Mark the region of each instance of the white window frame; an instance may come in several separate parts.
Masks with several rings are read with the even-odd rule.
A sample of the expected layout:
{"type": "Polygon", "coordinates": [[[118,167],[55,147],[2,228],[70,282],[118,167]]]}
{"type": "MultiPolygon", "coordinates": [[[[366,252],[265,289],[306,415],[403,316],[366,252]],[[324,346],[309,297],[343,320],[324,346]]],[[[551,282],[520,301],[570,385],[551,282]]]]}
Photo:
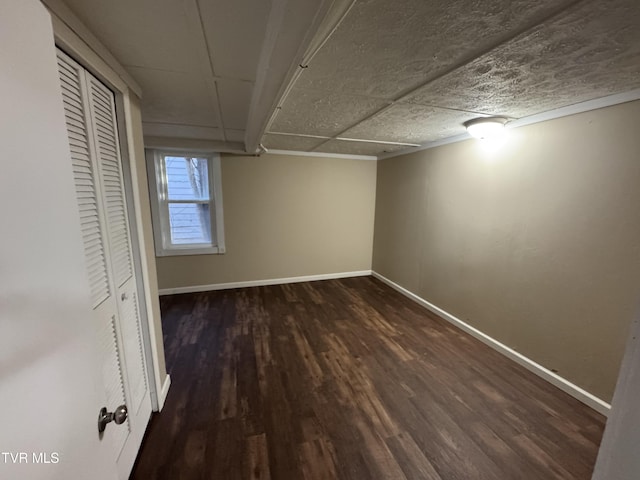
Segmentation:
{"type": "Polygon", "coordinates": [[[225,254],[225,249],[220,155],[218,153],[183,150],[163,150],[149,149],[146,153],[151,202],[152,218],[156,256],[198,255],[205,254],[225,254]],[[210,206],[211,243],[185,244],[176,245],[171,242],[171,235],[169,215],[169,204],[166,179],[163,160],[165,156],[207,158],[208,166],[210,206]]]}

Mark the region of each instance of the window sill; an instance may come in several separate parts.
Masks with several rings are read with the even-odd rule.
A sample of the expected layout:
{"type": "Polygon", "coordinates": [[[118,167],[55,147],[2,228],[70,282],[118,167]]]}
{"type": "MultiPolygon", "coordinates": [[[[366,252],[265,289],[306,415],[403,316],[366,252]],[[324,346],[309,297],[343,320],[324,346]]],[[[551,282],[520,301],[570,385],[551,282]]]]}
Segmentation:
{"type": "Polygon", "coordinates": [[[156,257],[178,256],[195,255],[218,255],[225,254],[226,251],[224,246],[219,246],[215,247],[188,247],[167,249],[163,249],[156,252],[156,257]]]}

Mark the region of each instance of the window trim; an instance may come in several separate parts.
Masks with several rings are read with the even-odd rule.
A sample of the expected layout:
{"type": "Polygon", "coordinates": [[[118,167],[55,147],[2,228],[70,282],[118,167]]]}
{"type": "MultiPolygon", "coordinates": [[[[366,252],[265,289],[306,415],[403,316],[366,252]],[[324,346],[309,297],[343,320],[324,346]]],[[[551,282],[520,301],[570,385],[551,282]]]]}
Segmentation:
{"type": "MultiPolygon", "coordinates": [[[[226,253],[223,214],[221,171],[221,162],[219,153],[189,150],[157,149],[146,149],[146,156],[150,195],[153,231],[156,256],[160,257],[169,256],[213,254],[222,254],[226,253]],[[164,169],[163,158],[167,156],[207,158],[208,164],[208,171],[210,199],[206,203],[210,204],[211,226],[211,245],[203,244],[171,245],[170,234],[169,213],[164,169]]],[[[189,201],[193,203],[198,201],[189,201]]]]}

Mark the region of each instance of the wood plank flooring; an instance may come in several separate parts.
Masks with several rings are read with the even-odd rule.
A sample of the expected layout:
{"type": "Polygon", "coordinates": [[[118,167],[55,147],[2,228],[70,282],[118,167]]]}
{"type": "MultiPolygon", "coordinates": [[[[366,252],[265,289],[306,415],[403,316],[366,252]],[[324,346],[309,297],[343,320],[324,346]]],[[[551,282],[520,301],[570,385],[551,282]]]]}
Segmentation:
{"type": "Polygon", "coordinates": [[[356,278],[161,297],[167,364],[173,381],[163,412],[153,417],[132,476],[135,480],[269,479],[273,480],[324,479],[383,480],[501,480],[590,479],[605,421],[604,417],[371,277],[356,278]]]}

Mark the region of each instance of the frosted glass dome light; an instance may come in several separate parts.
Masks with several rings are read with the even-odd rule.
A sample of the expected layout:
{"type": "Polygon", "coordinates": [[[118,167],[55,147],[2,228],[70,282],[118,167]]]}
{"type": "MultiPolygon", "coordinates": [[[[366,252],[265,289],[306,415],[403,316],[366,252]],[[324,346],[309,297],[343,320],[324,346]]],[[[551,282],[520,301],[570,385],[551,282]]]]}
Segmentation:
{"type": "Polygon", "coordinates": [[[503,117],[485,117],[481,118],[477,118],[466,122],[464,124],[469,134],[476,138],[483,139],[488,139],[500,136],[503,132],[505,123],[507,122],[507,119],[503,117]]]}

